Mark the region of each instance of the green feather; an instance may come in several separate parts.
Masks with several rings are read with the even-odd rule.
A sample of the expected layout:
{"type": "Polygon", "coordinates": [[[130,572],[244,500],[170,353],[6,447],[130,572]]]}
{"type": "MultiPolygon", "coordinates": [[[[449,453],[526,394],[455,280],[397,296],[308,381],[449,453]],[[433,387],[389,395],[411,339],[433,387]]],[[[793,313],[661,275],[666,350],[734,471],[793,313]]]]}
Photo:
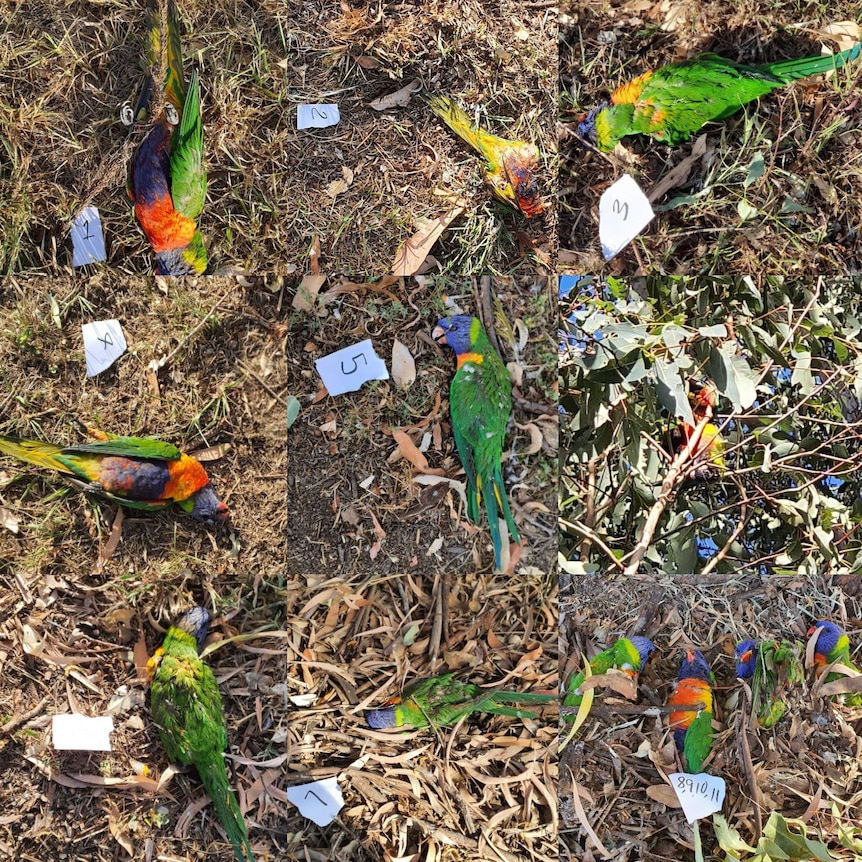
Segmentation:
{"type": "MultiPolygon", "coordinates": [[[[603,675],[613,668],[634,670],[639,672],[641,664],[640,654],[634,644],[627,638],[620,638],[612,646],[597,654],[589,663],[592,675],[603,675]]],[[[581,671],[569,680],[563,700],[563,705],[569,707],[576,707],[580,705],[583,695],[578,691],[585,678],[585,674],[581,671]]]]}
{"type": "Polygon", "coordinates": [[[752,705],[760,725],[765,728],[772,728],[786,712],[788,707],[785,697],[787,690],[792,686],[800,684],[804,678],[804,671],[798,647],[788,641],[759,643],[757,657],[751,684],[752,692],[752,705]]]}
{"type": "Polygon", "coordinates": [[[110,439],[71,446],[63,449],[63,454],[73,456],[77,454],[104,456],[117,456],[169,461],[174,461],[180,459],[182,453],[174,444],[151,438],[112,436],[110,439]]]}
{"type": "Polygon", "coordinates": [[[713,714],[703,709],[692,722],[685,735],[683,752],[688,772],[692,774],[700,773],[704,762],[710,754],[713,736],[712,724],[713,714]]]}
{"type": "Polygon", "coordinates": [[[198,75],[196,70],[192,75],[187,95],[182,110],[180,125],[176,128],[173,135],[170,158],[171,172],[171,195],[176,211],[194,221],[202,211],[204,206],[207,181],[203,160],[203,132],[199,91],[198,75]]]}

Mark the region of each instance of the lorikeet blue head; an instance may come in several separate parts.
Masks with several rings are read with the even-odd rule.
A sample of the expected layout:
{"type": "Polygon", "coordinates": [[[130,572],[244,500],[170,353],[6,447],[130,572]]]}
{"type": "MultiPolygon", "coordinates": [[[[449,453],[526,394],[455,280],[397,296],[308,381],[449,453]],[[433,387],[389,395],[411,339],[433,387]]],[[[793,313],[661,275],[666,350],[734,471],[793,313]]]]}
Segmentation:
{"type": "Polygon", "coordinates": [[[735,648],[736,674],[738,678],[745,679],[751,678],[754,672],[757,656],[757,642],[752,639],[747,639],[740,642],[735,648]]]}
{"type": "Polygon", "coordinates": [[[190,512],[191,516],[195,519],[209,525],[214,525],[218,522],[222,522],[230,516],[227,506],[219,500],[211,486],[207,485],[193,495],[193,506],[190,512]]]}
{"type": "Polygon", "coordinates": [[[641,660],[640,667],[642,670],[652,654],[656,650],[654,645],[648,638],[634,635],[628,638],[638,651],[641,660]]]}
{"type": "Polygon", "coordinates": [[[846,635],[840,627],[829,621],[822,620],[815,623],[808,631],[809,638],[815,631],[818,627],[822,629],[818,637],[815,649],[815,656],[820,655],[825,656],[833,652],[839,645],[839,641],[843,636],[846,640],[846,635]]]}
{"type": "Polygon", "coordinates": [[[586,114],[582,115],[578,124],[577,132],[580,137],[591,145],[595,147],[597,142],[597,134],[595,124],[595,118],[600,111],[607,107],[607,103],[605,101],[591,110],[586,114]]]}
{"type": "Polygon", "coordinates": [[[709,682],[711,678],[711,671],[701,651],[694,649],[688,649],[686,655],[682,662],[678,676],[679,680],[686,679],[700,679],[709,682]]]}
{"type": "Polygon", "coordinates": [[[439,343],[448,345],[458,355],[471,352],[474,338],[472,331],[474,322],[479,325],[478,319],[465,315],[456,315],[451,317],[440,319],[432,333],[432,337],[439,343]]]}
{"type": "Polygon", "coordinates": [[[202,651],[211,618],[210,614],[206,608],[202,606],[196,606],[183,614],[175,623],[175,627],[195,637],[197,642],[198,652],[202,651]]]}
{"type": "Polygon", "coordinates": [[[390,707],[382,709],[373,710],[366,713],[366,721],[369,727],[373,729],[383,729],[395,727],[396,723],[395,707],[390,707]]]}

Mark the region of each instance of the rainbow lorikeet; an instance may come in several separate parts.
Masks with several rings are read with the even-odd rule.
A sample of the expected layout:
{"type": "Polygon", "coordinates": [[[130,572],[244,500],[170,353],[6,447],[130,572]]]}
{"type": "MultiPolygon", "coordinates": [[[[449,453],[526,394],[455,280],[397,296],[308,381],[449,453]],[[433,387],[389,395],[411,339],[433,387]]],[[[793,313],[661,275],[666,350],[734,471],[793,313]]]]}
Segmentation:
{"type": "Polygon", "coordinates": [[[58,471],[79,488],[130,508],[156,511],[175,503],[197,520],[210,525],[228,518],[227,506],[217,498],[204,468],[198,460],[181,452],[176,446],[156,439],[116,436],[90,428],[90,433],[97,441],[64,448],[39,441],[0,436],[0,452],[23,461],[58,471]]]}
{"type": "Polygon", "coordinates": [[[735,648],[736,674],[738,678],[751,681],[752,697],[752,709],[760,725],[765,728],[772,728],[787,711],[788,706],[784,696],[789,687],[801,683],[804,678],[804,671],[798,648],[787,641],[775,641],[761,642],[751,639],[744,639],[735,648]]]}
{"type": "Polygon", "coordinates": [[[439,320],[431,335],[438,343],[447,345],[456,353],[457,369],[450,386],[450,410],[452,427],[459,456],[467,477],[467,509],[470,520],[478,526],[480,506],[484,500],[493,545],[496,567],[500,569],[502,549],[498,513],[504,517],[514,542],[519,543],[518,531],[510,509],[502,476],[501,460],[507,422],[512,409],[512,385],[508,371],[492,346],[478,319],[464,315],[457,315],[439,320]]]}
{"type": "Polygon", "coordinates": [[[150,700],[151,712],[165,750],[172,762],[195,766],[231,843],[237,860],[241,862],[254,862],[254,856],[247,837],[246,828],[238,802],[229,784],[223,754],[227,746],[227,730],[219,688],[213,672],[199,657],[211,618],[206,608],[197,606],[188,611],[168,630],[162,646],[154,653],[147,665],[151,683],[150,700]]]}
{"type": "MultiPolygon", "coordinates": [[[[714,423],[708,420],[703,427],[693,452],[688,456],[692,467],[689,475],[696,479],[703,480],[711,478],[727,469],[723,453],[726,447],[724,439],[714,423]]],[[[701,388],[697,393],[688,395],[696,424],[700,424],[705,419],[711,419],[717,402],[715,386],[711,384],[701,388]]],[[[696,428],[683,420],[670,431],[671,450],[675,455],[692,440],[696,428]]]]}
{"type": "MultiPolygon", "coordinates": [[[[604,674],[613,668],[619,669],[635,679],[655,650],[654,644],[646,637],[634,636],[619,639],[610,647],[599,653],[588,663],[593,676],[604,674]]],[[[581,672],[573,676],[568,682],[563,699],[563,706],[574,707],[579,706],[583,697],[580,687],[585,679],[585,674],[581,672]]]]}
{"type": "Polygon", "coordinates": [[[539,151],[534,145],[526,142],[498,137],[474,125],[467,113],[450,98],[423,91],[422,97],[431,109],[448,127],[485,158],[484,180],[496,198],[531,218],[544,211],[545,205],[541,198],[534,174],[539,164],[539,151]]]}
{"type": "Polygon", "coordinates": [[[712,742],[713,697],[712,684],[713,676],[703,654],[697,649],[688,649],[682,662],[677,681],[668,699],[668,706],[672,707],[669,717],[669,727],[673,732],[675,742],[688,771],[693,774],[699,773],[711,750],[712,742]]]}
{"type": "Polygon", "coordinates": [[[718,55],[706,53],[647,72],[612,92],[610,103],[603,103],[582,117],[578,127],[578,134],[601,151],[611,152],[619,140],[628,135],[645,134],[672,146],[679,145],[708,122],[722,120],[737,112],[743,105],[793,81],[839,68],[858,57],[862,48],[862,42],[834,56],[815,56],[753,66],[738,64],[718,55]]]}
{"type": "MultiPolygon", "coordinates": [[[[174,1],[167,0],[167,34],[161,34],[156,0],[147,0],[147,58],[151,68],[158,64],[162,48],[162,36],[166,37],[166,62],[164,86],[165,107],[155,120],[154,125],[135,153],[129,176],[128,191],[134,203],[135,214],[155,253],[157,273],[164,275],[189,275],[205,273],[208,256],[196,222],[204,207],[207,180],[203,160],[203,134],[198,76],[194,71],[186,89],[179,28],[174,1]]],[[[146,112],[146,104],[154,88],[151,78],[146,83],[135,111],[136,119],[146,112]]]]}
{"type": "Polygon", "coordinates": [[[528,692],[519,692],[490,687],[485,688],[457,680],[454,673],[447,673],[439,676],[415,682],[405,688],[400,696],[393,698],[384,708],[370,711],[365,716],[369,726],[376,729],[410,726],[414,728],[439,727],[454,724],[465,716],[475,712],[507,716],[517,718],[537,718],[533,712],[504,705],[522,703],[548,703],[558,701],[557,695],[528,692]]]}
{"type": "MultiPolygon", "coordinates": [[[[829,621],[821,620],[808,630],[809,637],[814,635],[818,628],[822,629],[819,634],[815,646],[814,659],[815,665],[818,669],[822,669],[831,664],[836,662],[859,674],[859,670],[852,662],[850,658],[850,646],[848,636],[840,627],[829,621]]],[[[845,705],[852,706],[862,706],[862,692],[837,695],[836,699],[845,705]]],[[[841,679],[846,675],[836,672],[830,672],[825,679],[827,683],[841,679]]]]}

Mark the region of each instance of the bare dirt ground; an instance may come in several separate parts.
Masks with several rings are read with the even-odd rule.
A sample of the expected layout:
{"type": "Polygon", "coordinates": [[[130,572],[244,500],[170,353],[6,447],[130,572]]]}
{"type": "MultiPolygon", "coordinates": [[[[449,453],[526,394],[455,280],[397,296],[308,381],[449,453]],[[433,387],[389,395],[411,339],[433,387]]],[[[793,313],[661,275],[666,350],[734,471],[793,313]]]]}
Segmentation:
{"type": "Polygon", "coordinates": [[[514,417],[507,440],[504,474],[524,550],[516,572],[550,572],[556,558],[557,396],[556,346],[549,326],[554,299],[544,278],[522,277],[512,279],[395,281],[387,286],[336,284],[320,297],[311,312],[294,311],[288,322],[289,390],[304,406],[288,437],[289,483],[288,556],[290,573],[390,574],[486,571],[494,565],[487,528],[469,525],[459,494],[447,484],[422,485],[422,476],[435,475],[464,480],[455,451],[448,410],[449,386],[454,369],[454,353],[432,342],[430,334],[438,319],[446,314],[444,296],[469,314],[475,314],[484,296],[489,309],[495,302],[511,326],[520,320],[527,335],[516,354],[501,325],[497,325],[506,362],[514,361],[523,377],[515,388],[514,417]],[[357,392],[329,397],[315,369],[315,359],[369,338],[389,368],[395,338],[407,347],[415,361],[416,380],[402,389],[393,380],[368,382],[357,392]],[[403,457],[392,433],[402,429],[423,452],[428,465],[420,470],[403,457]]]}
{"type": "MultiPolygon", "coordinates": [[[[465,199],[466,208],[437,243],[429,267],[459,274],[554,266],[556,15],[546,0],[525,6],[503,2],[347,4],[301,3],[284,0],[180,0],[186,70],[200,69],[209,191],[200,226],[210,250],[211,266],[282,273],[305,269],[310,249],[327,272],[378,274],[389,271],[398,247],[424,223],[450,213],[455,199],[465,199]],[[379,113],[368,105],[419,77],[433,90],[452,95],[496,134],[534,141],[544,154],[540,182],[550,209],[532,222],[494,202],[481,180],[481,161],[417,100],[379,113]],[[335,127],[297,131],[296,106],[300,104],[338,103],[342,119],[335,127]]],[[[118,118],[121,103],[135,100],[144,76],[144,0],[25,2],[3,5],[0,15],[0,140],[5,157],[0,164],[0,196],[6,203],[0,216],[0,271],[68,272],[72,255],[66,226],[86,202],[98,207],[106,229],[108,265],[132,274],[152,271],[151,254],[126,198],[123,147],[127,131],[118,118]]]]}
{"type": "Polygon", "coordinates": [[[504,575],[424,576],[344,576],[332,573],[291,579],[290,601],[293,637],[289,647],[291,690],[304,705],[291,713],[291,764],[298,783],[337,775],[346,803],[336,823],[321,829],[308,822],[296,836],[312,860],[444,860],[448,862],[513,859],[557,860],[557,833],[556,708],[540,709],[538,720],[477,715],[456,726],[407,732],[369,730],[364,721],[364,710],[378,707],[411,681],[452,670],[470,682],[504,684],[508,688],[554,692],[557,678],[556,575],[534,575],[513,579],[504,575]]]}
{"type": "Polygon", "coordinates": [[[268,630],[283,634],[222,646],[208,658],[221,684],[237,786],[254,848],[262,855],[282,856],[288,841],[284,772],[280,770],[287,730],[284,643],[286,592],[283,543],[285,507],[283,291],[221,278],[167,283],[102,275],[86,280],[7,279],[0,294],[0,432],[70,444],[83,438],[75,418],[114,433],[157,436],[201,455],[216,492],[230,506],[231,520],[210,530],[177,510],[148,514],[126,511],[118,546],[109,548],[118,507],[91,499],[44,470],[3,459],[0,465],[0,584],[0,804],[0,856],[22,860],[233,859],[194,771],[172,777],[158,794],[152,790],[169,765],[146,705],[146,690],[136,671],[161,641],[166,625],[191,605],[201,603],[213,610],[215,638],[268,630]],[[54,751],[51,741],[50,716],[68,711],[114,716],[111,753],[54,751]],[[80,323],[108,318],[121,320],[130,349],[110,370],[86,379],[80,323]],[[155,374],[147,366],[165,358],[155,374]]]}
{"type": "MultiPolygon", "coordinates": [[[[652,578],[578,577],[561,587],[561,672],[564,678],[582,668],[584,651],[590,657],[627,633],[648,636],[658,648],[639,678],[637,703],[631,703],[612,693],[598,693],[587,722],[567,744],[560,758],[561,858],[576,860],[694,860],[693,835],[681,810],[669,803],[657,762],[665,772],[673,772],[673,745],[662,710],[678,671],[683,648],[694,647],[703,651],[715,676],[718,728],[706,771],[725,779],[727,792],[721,813],[743,842],[755,847],[771,813],[805,820],[809,839],[825,842],[835,859],[858,859],[860,821],[857,801],[862,788],[857,768],[861,711],[812,696],[813,671],[807,671],[807,685],[793,688],[788,697],[788,711],[772,731],[749,727],[742,686],[736,681],[733,648],[745,637],[761,639],[785,638],[804,644],[807,628],[820,618],[832,619],[848,631],[857,663],[862,632],[858,577],[739,577],[694,575],[652,578]],[[603,857],[585,831],[591,829],[610,855],[603,857]],[[579,793],[581,813],[573,803],[574,793],[579,793]]],[[[709,817],[699,822],[704,858],[724,858],[709,817]]],[[[736,859],[754,859],[752,854],[738,845],[736,859]]]]}
{"type": "Polygon", "coordinates": [[[561,11],[561,56],[560,269],[567,272],[627,275],[651,273],[686,274],[774,273],[789,274],[857,274],[862,268],[859,107],[861,66],[858,61],[829,78],[821,74],[773,92],[724,122],[709,125],[688,142],[672,149],[640,135],[623,140],[628,156],[590,152],[575,138],[578,116],[607,99],[613,89],[645,72],[708,50],[738,62],[756,64],[820,54],[822,45],[835,52],[840,46],[822,30],[839,22],[859,22],[860,3],[714,3],[617,1],[566,4],[561,11]],[[656,217],[635,242],[607,264],[603,261],[598,240],[598,204],[604,191],[625,173],[632,174],[647,195],[694,150],[694,141],[706,131],[705,151],[690,160],[681,177],[653,201],[656,217]]]}

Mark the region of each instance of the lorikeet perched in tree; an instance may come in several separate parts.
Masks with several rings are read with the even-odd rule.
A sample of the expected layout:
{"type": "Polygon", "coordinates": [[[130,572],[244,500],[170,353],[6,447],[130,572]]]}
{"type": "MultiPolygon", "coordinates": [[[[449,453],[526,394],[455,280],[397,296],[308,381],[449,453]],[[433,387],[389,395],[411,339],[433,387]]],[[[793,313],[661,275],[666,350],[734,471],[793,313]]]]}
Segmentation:
{"type": "Polygon", "coordinates": [[[130,508],[149,510],[160,509],[175,503],[197,520],[212,525],[229,517],[226,505],[217,498],[205,470],[198,460],[181,452],[176,446],[156,439],[116,436],[89,429],[97,441],[64,448],[39,441],[0,436],[0,452],[33,464],[59,471],[79,488],[130,508]]]}
{"type": "MultiPolygon", "coordinates": [[[[821,620],[808,630],[809,637],[814,635],[817,629],[822,627],[815,646],[814,661],[816,667],[821,670],[834,662],[845,666],[859,674],[859,670],[852,662],[850,658],[850,646],[848,636],[840,627],[829,621],[821,620]]],[[[862,692],[836,695],[836,699],[845,705],[852,706],[862,706],[862,692]]],[[[825,679],[827,683],[844,678],[845,675],[837,672],[830,672],[825,679]]]]}
{"type": "MultiPolygon", "coordinates": [[[[724,458],[725,442],[716,425],[708,420],[703,428],[694,450],[690,455],[691,470],[690,474],[693,478],[703,480],[711,478],[726,469],[726,463],[724,458]]],[[[713,383],[703,387],[695,394],[689,395],[695,421],[698,425],[705,419],[711,419],[717,402],[715,388],[713,383]]],[[[693,437],[696,428],[681,420],[678,425],[671,429],[671,450],[675,456],[693,437]]]]}
{"type": "Polygon", "coordinates": [[[682,143],[708,122],[722,120],[737,112],[743,105],[793,81],[839,68],[858,57],[862,48],[861,43],[834,56],[815,56],[753,66],[741,65],[709,52],[647,72],[616,89],[611,95],[610,104],[603,103],[582,117],[578,127],[578,134],[601,151],[611,152],[619,140],[628,135],[645,134],[672,146],[682,143]]]}
{"type": "MultiPolygon", "coordinates": [[[[589,664],[593,676],[607,673],[612,668],[618,669],[635,678],[636,678],[656,648],[648,638],[634,635],[630,637],[618,639],[612,646],[596,655],[589,664]]],[[[568,682],[563,700],[563,706],[574,707],[579,706],[583,697],[580,688],[585,679],[585,674],[581,672],[573,676],[568,682]]]]}
{"type": "Polygon", "coordinates": [[[762,727],[771,728],[781,719],[788,707],[784,695],[789,686],[801,683],[804,678],[804,671],[798,649],[795,645],[785,641],[758,642],[752,639],[745,639],[738,644],[735,651],[737,677],[751,682],[753,711],[762,727]]]}
{"type": "MultiPolygon", "coordinates": [[[[164,275],[190,275],[203,273],[207,266],[207,254],[196,221],[203,209],[207,184],[203,158],[203,133],[197,71],[193,73],[186,90],[179,28],[174,1],[167,0],[167,34],[161,34],[156,0],[147,0],[147,57],[151,67],[158,65],[164,35],[167,59],[164,84],[165,108],[155,120],[155,124],[136,152],[129,175],[128,192],[134,202],[135,214],[155,253],[157,273],[164,275]]],[[[155,86],[150,79],[145,86],[135,112],[136,119],[146,111],[146,104],[155,86]]]]}
{"type": "Polygon", "coordinates": [[[668,700],[668,706],[673,707],[669,715],[669,726],[673,733],[677,748],[683,756],[683,761],[689,773],[700,773],[703,763],[711,752],[713,707],[712,674],[703,654],[699,650],[688,649],[682,662],[677,681],[668,700]]]}
{"type": "Polygon", "coordinates": [[[475,126],[466,112],[447,97],[423,92],[422,97],[431,109],[448,127],[485,158],[484,178],[487,185],[499,200],[519,210],[527,217],[533,217],[541,213],[545,207],[540,195],[534,173],[539,167],[539,150],[532,144],[517,140],[510,140],[493,135],[475,126]]]}
{"type": "Polygon", "coordinates": [[[227,746],[227,730],[218,684],[212,671],[199,657],[207,632],[210,616],[206,608],[198,606],[186,612],[167,632],[164,642],[148,662],[151,685],[151,711],[163,745],[171,761],[195,766],[231,843],[237,860],[241,862],[254,862],[253,852],[247,838],[246,827],[236,798],[229,785],[223,754],[227,746]]]}
{"type": "Polygon", "coordinates": [[[405,688],[401,695],[390,700],[385,708],[371,711],[366,714],[366,720],[369,726],[375,729],[383,729],[410,725],[414,728],[439,727],[454,724],[463,717],[475,712],[522,718],[537,718],[532,712],[505,705],[505,704],[530,703],[544,704],[557,701],[557,695],[511,691],[492,687],[486,688],[457,680],[454,673],[447,673],[439,676],[415,682],[405,688]]]}
{"type": "Polygon", "coordinates": [[[498,520],[499,513],[504,517],[514,542],[519,543],[518,531],[510,509],[502,476],[501,460],[507,422],[512,409],[512,386],[509,373],[491,344],[478,319],[463,315],[440,319],[431,335],[438,343],[447,345],[456,353],[457,369],[450,386],[450,410],[452,427],[459,456],[467,477],[467,509],[470,520],[475,524],[480,524],[480,506],[484,500],[493,545],[496,568],[501,566],[501,538],[498,520]]]}

